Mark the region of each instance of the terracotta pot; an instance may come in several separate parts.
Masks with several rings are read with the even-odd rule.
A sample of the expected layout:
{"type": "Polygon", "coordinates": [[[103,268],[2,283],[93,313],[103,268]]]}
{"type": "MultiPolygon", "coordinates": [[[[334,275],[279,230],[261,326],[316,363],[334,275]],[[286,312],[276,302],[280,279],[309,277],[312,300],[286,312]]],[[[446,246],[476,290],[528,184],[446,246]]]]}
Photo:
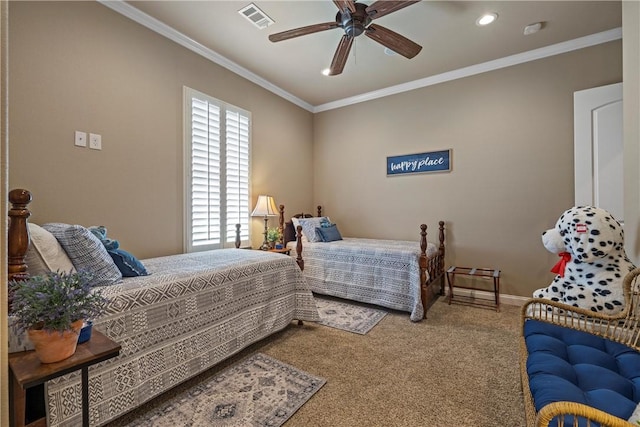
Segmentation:
{"type": "Polygon", "coordinates": [[[51,363],[58,362],[70,357],[75,353],[78,339],[79,332],[83,325],[82,319],[72,323],[72,329],[61,332],[42,329],[40,330],[28,329],[28,335],[35,348],[36,354],[42,363],[51,363]]]}

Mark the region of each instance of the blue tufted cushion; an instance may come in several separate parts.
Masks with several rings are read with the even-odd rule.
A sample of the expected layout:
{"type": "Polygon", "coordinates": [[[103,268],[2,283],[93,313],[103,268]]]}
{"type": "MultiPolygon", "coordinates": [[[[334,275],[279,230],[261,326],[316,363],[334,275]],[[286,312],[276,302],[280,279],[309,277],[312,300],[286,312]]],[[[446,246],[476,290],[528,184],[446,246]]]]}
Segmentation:
{"type": "MultiPolygon", "coordinates": [[[[571,401],[585,404],[626,420],[631,416],[640,399],[640,353],[624,345],[583,332],[534,320],[528,320],[524,326],[524,334],[528,353],[527,368],[531,392],[534,400],[536,412],[549,403],[559,401],[571,401]]],[[[580,420],[580,425],[586,425],[585,420],[580,420]]]]}

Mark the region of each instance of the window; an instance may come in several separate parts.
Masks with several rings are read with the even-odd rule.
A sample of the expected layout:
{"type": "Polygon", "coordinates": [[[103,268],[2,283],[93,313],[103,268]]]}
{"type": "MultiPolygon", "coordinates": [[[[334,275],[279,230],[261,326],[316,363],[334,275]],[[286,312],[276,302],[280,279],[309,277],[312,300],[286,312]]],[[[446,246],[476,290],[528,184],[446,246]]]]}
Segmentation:
{"type": "Polygon", "coordinates": [[[251,123],[250,113],[192,89],[184,87],[184,103],[185,119],[184,123],[185,191],[185,250],[189,252],[226,247],[234,247],[236,235],[236,224],[241,224],[241,244],[248,244],[250,239],[249,216],[250,127],[251,123]]]}

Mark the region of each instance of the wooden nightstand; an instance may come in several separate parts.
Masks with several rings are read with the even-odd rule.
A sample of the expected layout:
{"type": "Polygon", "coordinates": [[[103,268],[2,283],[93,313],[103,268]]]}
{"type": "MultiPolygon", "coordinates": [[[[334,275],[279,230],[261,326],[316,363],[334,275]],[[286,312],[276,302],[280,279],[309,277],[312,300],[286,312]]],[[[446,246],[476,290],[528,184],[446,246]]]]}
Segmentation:
{"type": "Polygon", "coordinates": [[[280,254],[290,255],[291,248],[286,248],[278,249],[272,249],[266,250],[269,252],[282,253],[280,254]]]}
{"type": "MultiPolygon", "coordinates": [[[[117,356],[122,346],[93,328],[91,340],[77,346],[75,354],[64,360],[56,363],[42,364],[37,357],[34,350],[9,354],[9,365],[11,377],[10,399],[11,415],[11,426],[20,427],[25,426],[25,419],[26,389],[42,384],[47,381],[80,369],[82,378],[82,426],[89,426],[89,409],[88,370],[89,366],[117,356]]],[[[37,420],[28,425],[41,426],[46,425],[46,420],[37,420]]]]}

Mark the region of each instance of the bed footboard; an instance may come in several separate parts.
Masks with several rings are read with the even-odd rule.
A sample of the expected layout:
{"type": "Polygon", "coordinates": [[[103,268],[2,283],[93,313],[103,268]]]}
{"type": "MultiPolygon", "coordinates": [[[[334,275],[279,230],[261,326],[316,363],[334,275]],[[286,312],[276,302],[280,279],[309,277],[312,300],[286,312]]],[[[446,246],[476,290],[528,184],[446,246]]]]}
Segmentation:
{"type": "Polygon", "coordinates": [[[426,236],[426,231],[427,227],[424,223],[420,226],[421,230],[420,246],[421,250],[420,260],[419,264],[420,268],[421,296],[424,309],[424,318],[426,318],[428,309],[435,299],[436,291],[438,295],[444,295],[444,280],[445,270],[444,272],[445,246],[444,221],[439,221],[439,232],[438,236],[439,244],[438,249],[434,256],[428,258],[426,254],[427,243],[426,236]]]}

